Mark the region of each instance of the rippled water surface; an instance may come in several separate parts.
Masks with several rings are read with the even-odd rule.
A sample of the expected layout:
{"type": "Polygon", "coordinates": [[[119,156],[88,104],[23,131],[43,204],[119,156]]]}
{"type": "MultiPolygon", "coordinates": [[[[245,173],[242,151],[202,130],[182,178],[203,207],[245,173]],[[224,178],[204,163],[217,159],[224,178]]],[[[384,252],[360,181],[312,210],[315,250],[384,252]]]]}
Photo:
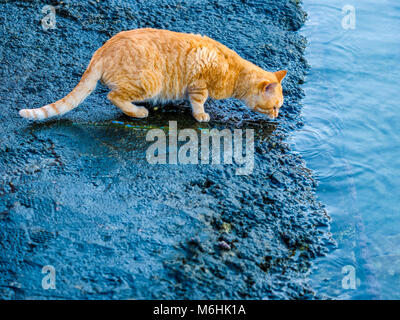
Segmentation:
{"type": "Polygon", "coordinates": [[[332,232],[338,246],[329,256],[318,260],[311,275],[311,280],[322,294],[340,299],[400,299],[400,210],[398,206],[400,197],[400,108],[399,104],[400,66],[400,2],[395,0],[373,1],[305,0],[303,6],[309,15],[308,21],[302,32],[309,42],[306,57],[311,67],[304,86],[306,94],[303,111],[305,125],[291,141],[306,160],[309,167],[314,170],[319,181],[318,195],[332,218],[332,232]],[[353,5],[355,9],[355,29],[344,29],[341,20],[346,14],[342,10],[345,5],[353,5]]]}

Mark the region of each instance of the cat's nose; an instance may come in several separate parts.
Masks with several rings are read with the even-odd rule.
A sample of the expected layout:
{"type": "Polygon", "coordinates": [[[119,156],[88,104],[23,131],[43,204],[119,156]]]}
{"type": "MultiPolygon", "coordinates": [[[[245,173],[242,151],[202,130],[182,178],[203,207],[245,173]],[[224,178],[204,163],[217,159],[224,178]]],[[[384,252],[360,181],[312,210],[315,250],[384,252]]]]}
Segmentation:
{"type": "Polygon", "coordinates": [[[269,118],[272,120],[273,120],[277,117],[276,116],[274,112],[272,112],[268,114],[269,118]]]}

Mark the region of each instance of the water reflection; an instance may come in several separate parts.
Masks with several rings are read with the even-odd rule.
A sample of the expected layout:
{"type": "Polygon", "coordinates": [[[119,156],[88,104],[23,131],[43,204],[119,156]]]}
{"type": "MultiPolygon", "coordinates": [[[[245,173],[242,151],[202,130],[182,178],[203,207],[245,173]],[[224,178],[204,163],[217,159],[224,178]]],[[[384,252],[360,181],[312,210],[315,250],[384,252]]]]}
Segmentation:
{"type": "Polygon", "coordinates": [[[400,216],[397,208],[398,199],[395,195],[400,186],[400,142],[399,131],[400,116],[396,100],[400,75],[398,62],[400,57],[400,7],[392,0],[377,3],[371,0],[356,3],[356,29],[346,31],[341,25],[343,2],[338,0],[322,1],[323,0],[304,1],[304,7],[309,15],[309,20],[302,31],[310,43],[305,55],[312,68],[304,86],[306,94],[303,111],[305,126],[291,141],[306,160],[309,167],[315,171],[319,181],[318,195],[327,206],[327,210],[333,219],[332,231],[339,247],[326,258],[319,259],[310,278],[322,294],[341,299],[382,298],[399,299],[400,274],[399,241],[400,216]],[[342,282],[346,275],[341,269],[348,265],[355,267],[356,289],[347,289],[342,282]]]}

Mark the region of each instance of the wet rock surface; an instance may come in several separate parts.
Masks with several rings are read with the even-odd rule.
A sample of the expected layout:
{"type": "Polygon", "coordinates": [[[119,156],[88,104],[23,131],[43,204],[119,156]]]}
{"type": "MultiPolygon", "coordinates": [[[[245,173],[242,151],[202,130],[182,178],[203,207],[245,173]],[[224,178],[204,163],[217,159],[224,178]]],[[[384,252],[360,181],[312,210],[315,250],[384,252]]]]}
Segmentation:
{"type": "Polygon", "coordinates": [[[39,298],[139,299],[270,298],[313,298],[318,296],[307,283],[306,277],[314,258],[325,253],[332,243],[329,234],[329,218],[314,194],[315,182],[301,158],[291,150],[285,141],[302,124],[300,115],[302,91],[300,86],[307,68],[303,55],[305,40],[296,32],[304,22],[305,14],[295,1],[121,1],[61,1],[0,1],[0,62],[0,265],[0,298],[12,299],[39,298]],[[142,27],[152,27],[205,34],[227,45],[249,60],[268,70],[288,69],[289,73],[284,82],[285,105],[277,122],[250,111],[236,100],[208,101],[205,107],[213,120],[207,125],[193,121],[187,102],[150,109],[150,117],[144,120],[134,120],[124,115],[106,100],[107,89],[99,85],[94,93],[76,109],[60,118],[39,122],[29,122],[19,117],[18,109],[39,107],[63,97],[77,84],[93,53],[110,37],[120,31],[142,27]],[[252,175],[236,176],[237,165],[152,165],[147,162],[145,154],[150,144],[144,139],[149,128],[166,128],[170,120],[177,120],[179,128],[207,129],[238,128],[255,130],[255,165],[252,175]],[[41,25],[42,7],[49,4],[56,7],[56,28],[45,31],[41,25]],[[42,268],[47,265],[55,266],[56,274],[56,290],[42,289],[42,268]]]}

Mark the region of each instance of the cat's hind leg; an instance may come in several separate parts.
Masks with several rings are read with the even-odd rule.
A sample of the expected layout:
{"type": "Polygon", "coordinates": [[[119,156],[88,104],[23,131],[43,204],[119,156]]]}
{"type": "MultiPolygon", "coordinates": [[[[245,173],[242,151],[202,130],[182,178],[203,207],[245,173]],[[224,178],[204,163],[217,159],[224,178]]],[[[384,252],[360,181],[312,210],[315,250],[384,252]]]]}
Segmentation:
{"type": "Polygon", "coordinates": [[[208,91],[206,87],[198,84],[195,85],[189,86],[188,91],[189,98],[192,108],[192,112],[195,119],[200,122],[207,122],[211,119],[210,118],[209,114],[205,112],[204,108],[204,104],[206,101],[208,97],[208,91]]]}
{"type": "Polygon", "coordinates": [[[112,103],[123,111],[127,115],[131,117],[140,118],[146,118],[149,112],[146,108],[134,105],[131,101],[140,101],[145,100],[138,96],[132,97],[132,95],[120,90],[113,90],[108,94],[108,98],[110,101],[112,103]]]}

